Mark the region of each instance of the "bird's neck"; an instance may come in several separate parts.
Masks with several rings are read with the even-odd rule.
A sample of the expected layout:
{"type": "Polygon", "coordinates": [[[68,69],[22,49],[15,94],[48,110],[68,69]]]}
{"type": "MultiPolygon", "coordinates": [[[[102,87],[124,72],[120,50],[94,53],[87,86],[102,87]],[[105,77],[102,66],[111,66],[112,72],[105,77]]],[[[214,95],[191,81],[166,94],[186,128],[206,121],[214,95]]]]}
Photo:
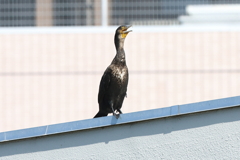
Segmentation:
{"type": "Polygon", "coordinates": [[[121,49],[118,49],[116,54],[112,62],[112,64],[119,65],[124,65],[122,66],[126,65],[125,54],[125,52],[123,48],[119,48],[121,49]]]}
{"type": "Polygon", "coordinates": [[[125,59],[124,43],[124,39],[117,39],[116,35],[115,38],[116,55],[115,58],[114,58],[112,63],[117,64],[121,64],[125,65],[126,64],[125,59]]]}
{"type": "Polygon", "coordinates": [[[122,65],[126,65],[125,53],[123,49],[119,50],[117,50],[117,52],[114,59],[113,58],[112,64],[122,65]]]}
{"type": "Polygon", "coordinates": [[[119,40],[115,38],[115,46],[117,51],[124,50],[123,47],[124,49],[124,39],[121,39],[119,40]]]}

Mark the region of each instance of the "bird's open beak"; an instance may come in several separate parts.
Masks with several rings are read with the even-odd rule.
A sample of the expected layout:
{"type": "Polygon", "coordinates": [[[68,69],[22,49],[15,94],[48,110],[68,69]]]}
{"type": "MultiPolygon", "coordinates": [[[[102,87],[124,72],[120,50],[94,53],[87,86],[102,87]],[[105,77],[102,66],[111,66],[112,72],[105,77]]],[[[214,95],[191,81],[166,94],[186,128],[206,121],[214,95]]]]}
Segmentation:
{"type": "Polygon", "coordinates": [[[131,26],[132,28],[132,25],[127,25],[125,30],[124,28],[123,34],[124,33],[125,34],[131,32],[132,32],[132,30],[128,30],[131,26]]]}

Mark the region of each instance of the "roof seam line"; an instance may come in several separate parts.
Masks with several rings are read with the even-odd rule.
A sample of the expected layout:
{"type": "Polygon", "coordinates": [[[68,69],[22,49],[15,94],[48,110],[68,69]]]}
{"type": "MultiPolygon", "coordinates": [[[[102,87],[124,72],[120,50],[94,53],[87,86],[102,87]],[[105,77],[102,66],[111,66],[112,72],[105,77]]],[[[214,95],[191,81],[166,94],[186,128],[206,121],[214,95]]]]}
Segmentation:
{"type": "Polygon", "coordinates": [[[176,105],[178,106],[178,116],[180,113],[180,105],[176,105]]]}
{"type": "Polygon", "coordinates": [[[46,128],[45,134],[46,136],[48,129],[48,124],[46,128]]]}

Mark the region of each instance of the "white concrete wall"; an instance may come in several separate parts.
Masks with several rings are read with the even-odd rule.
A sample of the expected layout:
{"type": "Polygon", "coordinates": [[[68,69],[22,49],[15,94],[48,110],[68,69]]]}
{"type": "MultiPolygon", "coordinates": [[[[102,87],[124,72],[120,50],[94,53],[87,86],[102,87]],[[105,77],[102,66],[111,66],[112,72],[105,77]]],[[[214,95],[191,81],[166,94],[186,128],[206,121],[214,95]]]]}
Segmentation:
{"type": "MultiPolygon", "coordinates": [[[[59,123],[91,118],[95,115],[98,110],[97,98],[99,82],[104,71],[111,62],[115,54],[113,39],[115,28],[106,28],[107,32],[102,30],[97,32],[98,28],[89,29],[85,27],[80,33],[81,28],[70,28],[68,33],[64,28],[53,28],[47,33],[43,31],[36,32],[36,28],[27,28],[22,32],[18,32],[13,29],[9,31],[0,30],[0,111],[0,126],[0,132],[5,131],[59,123]]],[[[128,91],[128,97],[124,100],[122,111],[125,113],[189,103],[240,95],[240,80],[239,71],[240,65],[239,61],[240,57],[240,34],[239,30],[227,31],[228,27],[223,27],[226,29],[220,32],[218,27],[210,30],[200,31],[194,28],[186,28],[176,27],[172,31],[170,27],[166,27],[167,31],[159,29],[140,28],[134,26],[131,33],[127,36],[125,47],[127,62],[130,73],[128,91]]]]}
{"type": "Polygon", "coordinates": [[[239,159],[240,155],[239,149],[240,147],[240,107],[238,107],[209,111],[172,117],[163,118],[133,123],[112,126],[100,128],[78,131],[34,138],[18,140],[0,143],[0,160],[26,160],[30,159],[39,160],[45,159],[48,160],[85,159],[180,159],[184,160],[189,159],[239,159]]]}

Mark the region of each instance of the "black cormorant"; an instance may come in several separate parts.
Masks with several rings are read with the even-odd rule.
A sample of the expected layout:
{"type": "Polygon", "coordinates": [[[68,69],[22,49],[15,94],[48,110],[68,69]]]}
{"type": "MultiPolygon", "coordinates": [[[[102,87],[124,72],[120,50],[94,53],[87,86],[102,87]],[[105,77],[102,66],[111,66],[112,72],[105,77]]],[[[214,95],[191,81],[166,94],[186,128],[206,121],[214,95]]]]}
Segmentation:
{"type": "Polygon", "coordinates": [[[124,99],[127,94],[128,76],[128,69],[126,65],[125,53],[124,48],[124,41],[129,32],[128,29],[132,26],[121,25],[123,26],[118,27],[115,33],[114,41],[116,49],[116,54],[110,65],[107,68],[102,76],[99,88],[98,99],[99,107],[99,111],[95,116],[94,118],[106,116],[109,114],[107,113],[113,113],[113,114],[117,119],[121,113],[122,114],[121,110],[122,104],[124,99]],[[117,110],[118,114],[114,112],[116,112],[117,110]]]}

